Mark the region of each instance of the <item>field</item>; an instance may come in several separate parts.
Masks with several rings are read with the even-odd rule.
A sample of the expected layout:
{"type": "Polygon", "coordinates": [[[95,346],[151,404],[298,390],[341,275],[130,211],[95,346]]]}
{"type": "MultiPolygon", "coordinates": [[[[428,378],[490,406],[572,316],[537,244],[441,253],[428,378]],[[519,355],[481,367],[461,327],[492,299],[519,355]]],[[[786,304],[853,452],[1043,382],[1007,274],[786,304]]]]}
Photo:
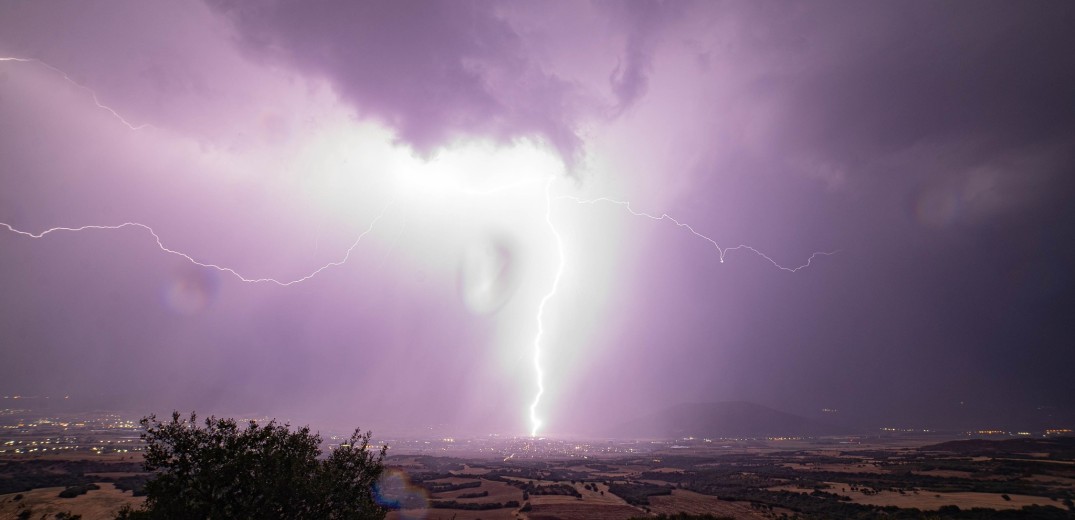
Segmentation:
{"type": "MultiPolygon", "coordinates": [[[[1019,509],[1025,506],[1037,505],[1044,506],[1059,506],[1058,501],[1051,498],[1027,495],[972,492],[922,492],[915,490],[908,492],[885,490],[867,493],[846,483],[826,482],[830,487],[823,490],[848,498],[851,503],[881,506],[893,506],[901,508],[916,508],[922,510],[935,510],[948,505],[956,505],[962,508],[986,508],[998,510],[1019,509]]],[[[811,493],[815,490],[794,486],[777,486],[769,489],[775,491],[785,490],[805,494],[811,493]]]]}
{"type": "MultiPolygon", "coordinates": [[[[717,448],[703,446],[695,450],[657,450],[635,456],[544,458],[447,457],[427,455],[393,455],[387,460],[390,470],[404,481],[409,497],[388,515],[392,519],[602,519],[617,520],[681,513],[753,520],[789,518],[815,519],[830,518],[996,518],[1000,511],[1009,519],[1072,518],[1075,513],[1075,439],[1040,441],[1022,439],[1016,444],[964,441],[933,446],[880,444],[839,447],[809,441],[758,443],[717,448]]],[[[109,519],[117,508],[143,500],[132,495],[148,477],[131,457],[32,458],[23,456],[0,459],[0,518],[17,518],[21,510],[32,509],[34,519],[64,511],[83,515],[83,520],[109,519]],[[73,498],[58,498],[65,487],[96,483],[99,488],[73,498]]]]}
{"type": "Polygon", "coordinates": [[[664,496],[654,496],[649,499],[651,511],[655,513],[674,514],[682,512],[699,515],[704,514],[711,514],[717,516],[725,516],[740,519],[764,519],[770,517],[765,513],[755,510],[746,504],[721,500],[715,496],[705,495],[681,489],[674,489],[670,495],[664,496]]]}
{"type": "Polygon", "coordinates": [[[83,520],[105,520],[114,518],[116,512],[125,504],[137,507],[144,501],[144,497],[133,497],[130,491],[119,491],[112,483],[99,483],[99,490],[90,490],[84,494],[71,498],[60,498],[58,494],[66,488],[56,487],[39,488],[21,493],[7,494],[0,496],[0,518],[18,518],[23,511],[29,511],[33,514],[27,518],[54,518],[57,513],[65,512],[81,515],[83,520]]]}

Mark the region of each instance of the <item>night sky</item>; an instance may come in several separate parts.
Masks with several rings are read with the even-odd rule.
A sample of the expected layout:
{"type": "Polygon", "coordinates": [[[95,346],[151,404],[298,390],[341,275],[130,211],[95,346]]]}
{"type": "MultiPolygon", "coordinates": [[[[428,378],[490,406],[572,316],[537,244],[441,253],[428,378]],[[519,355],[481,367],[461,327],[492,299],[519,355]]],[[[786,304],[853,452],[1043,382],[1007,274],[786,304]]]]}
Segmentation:
{"type": "Polygon", "coordinates": [[[70,395],[82,402],[143,412],[179,410],[265,414],[304,424],[404,432],[431,425],[462,433],[581,435],[680,402],[746,400],[805,416],[836,408],[845,421],[871,426],[1011,425],[1075,408],[1075,4],[1061,1],[719,2],[353,2],[347,1],[69,2],[1,0],[0,16],[0,395],[70,395]]]}

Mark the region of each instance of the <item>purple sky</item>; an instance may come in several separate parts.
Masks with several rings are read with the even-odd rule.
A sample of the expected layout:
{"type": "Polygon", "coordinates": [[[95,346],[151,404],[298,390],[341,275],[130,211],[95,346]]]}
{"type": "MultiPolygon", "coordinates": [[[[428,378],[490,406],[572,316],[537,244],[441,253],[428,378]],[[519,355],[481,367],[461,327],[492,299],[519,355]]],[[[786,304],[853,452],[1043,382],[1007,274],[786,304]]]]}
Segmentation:
{"type": "Polygon", "coordinates": [[[854,421],[930,426],[964,407],[1005,419],[1038,407],[1075,408],[1075,76],[1075,5],[1068,2],[318,2],[221,0],[208,2],[0,2],[0,58],[0,78],[0,223],[0,278],[0,395],[69,395],[141,411],[197,410],[261,413],[318,425],[402,431],[439,424],[454,432],[527,434],[538,383],[533,360],[539,328],[543,392],[535,410],[543,433],[575,436],[681,401],[749,400],[803,415],[834,407],[854,421]],[[57,227],[116,226],[128,222],[144,225],[30,236],[57,227]]]}

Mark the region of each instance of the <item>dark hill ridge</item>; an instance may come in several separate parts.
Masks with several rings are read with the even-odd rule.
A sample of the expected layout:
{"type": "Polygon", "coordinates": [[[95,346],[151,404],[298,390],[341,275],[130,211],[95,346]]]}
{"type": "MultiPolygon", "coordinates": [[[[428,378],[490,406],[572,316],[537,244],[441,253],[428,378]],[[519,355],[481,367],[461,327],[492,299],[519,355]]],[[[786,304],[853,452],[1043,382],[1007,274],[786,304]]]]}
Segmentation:
{"type": "Polygon", "coordinates": [[[609,434],[613,436],[627,438],[680,438],[688,436],[714,438],[743,438],[785,436],[810,436],[836,433],[836,428],[826,424],[752,403],[738,401],[708,403],[683,403],[623,424],[609,434]]]}
{"type": "Polygon", "coordinates": [[[979,439],[958,440],[920,447],[919,451],[940,451],[972,456],[1012,456],[1021,458],[1025,457],[1030,453],[1043,453],[1048,454],[1048,459],[1055,460],[1075,460],[1075,437],[1054,437],[1043,439],[1036,439],[1032,438],[1022,439],[991,440],[979,439]]]}

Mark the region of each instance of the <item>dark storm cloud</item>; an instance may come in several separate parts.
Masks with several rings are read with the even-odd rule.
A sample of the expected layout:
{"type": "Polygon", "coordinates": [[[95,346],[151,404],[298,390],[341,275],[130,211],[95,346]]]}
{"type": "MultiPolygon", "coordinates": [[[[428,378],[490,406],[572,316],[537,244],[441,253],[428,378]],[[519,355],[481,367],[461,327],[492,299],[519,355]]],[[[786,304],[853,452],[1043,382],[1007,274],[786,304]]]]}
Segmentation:
{"type": "Polygon", "coordinates": [[[343,95],[352,101],[361,114],[377,117],[397,130],[400,139],[426,154],[461,137],[485,137],[504,142],[523,135],[543,138],[569,161],[578,153],[581,142],[575,132],[576,114],[571,111],[573,85],[542,70],[524,54],[518,34],[497,15],[497,4],[488,2],[437,2],[395,1],[355,2],[327,0],[315,2],[288,1],[256,2],[221,0],[210,2],[236,24],[245,47],[270,59],[281,60],[301,70],[329,77],[343,95]]]}
{"type": "MultiPolygon", "coordinates": [[[[1072,407],[1075,390],[1061,367],[1075,362],[1073,331],[1065,314],[1075,306],[1075,281],[1068,266],[1075,264],[1075,246],[1070,239],[1075,220],[1075,102],[1074,8],[1068,3],[843,2],[839,3],[729,3],[713,10],[716,21],[729,32],[704,51],[721,67],[712,72],[739,86],[735,95],[717,105],[705,131],[713,143],[735,142],[699,164],[694,181],[711,186],[691,198],[697,206],[712,200],[713,213],[741,227],[749,221],[754,245],[835,245],[841,255],[807,275],[802,287],[757,285],[759,277],[717,286],[718,274],[712,274],[713,293],[760,293],[760,301],[739,300],[724,325],[704,325],[701,317],[684,327],[684,342],[721,345],[723,361],[742,369],[707,386],[710,392],[766,394],[773,403],[801,402],[804,409],[830,402],[876,417],[945,420],[949,404],[964,400],[995,403],[996,409],[1057,402],[1072,407]],[[740,126],[767,121],[748,141],[736,141],[740,126]],[[823,180],[822,190],[802,183],[802,178],[823,180]],[[745,107],[742,119],[735,119],[735,107],[745,107]]],[[[703,267],[685,270],[692,286],[703,267]]]]}
{"type": "Polygon", "coordinates": [[[757,44],[758,57],[768,70],[755,85],[761,95],[769,94],[782,99],[781,128],[775,137],[796,151],[828,163],[851,175],[873,175],[878,162],[917,147],[942,146],[935,157],[916,157],[918,161],[942,161],[946,167],[967,168],[966,161],[985,161],[1035,145],[1067,147],[1075,133],[1075,106],[1069,99],[1075,88],[1075,57],[1070,30],[1075,8],[1063,3],[978,2],[972,5],[954,2],[801,4],[789,10],[771,6],[747,8],[741,24],[765,26],[764,36],[757,44]]]}
{"type": "Polygon", "coordinates": [[[680,155],[698,154],[686,182],[674,168],[653,173],[654,185],[682,182],[691,187],[678,203],[661,207],[725,244],[750,243],[781,259],[798,259],[817,249],[841,249],[839,254],[788,279],[747,265],[754,261],[735,252],[717,269],[705,244],[659,227],[646,228],[651,243],[628,292],[637,296],[620,312],[640,321],[614,331],[606,357],[632,356],[598,362],[574,392],[593,396],[592,406],[575,402],[577,422],[621,405],[623,414],[677,400],[748,399],[805,412],[831,406],[868,422],[950,426],[1033,424],[1039,406],[1075,409],[1075,391],[1067,367],[1075,362],[1075,331],[1068,316],[1075,305],[1075,243],[1069,238],[1075,230],[1075,54],[1075,9],[1067,3],[955,2],[828,3],[731,2],[691,6],[642,41],[633,82],[618,93],[621,100],[643,91],[632,107],[651,127],[646,145],[623,153],[635,156],[663,146],[680,155]],[[661,119],[643,111],[654,102],[667,109],[689,104],[688,117],[661,119]],[[668,91],[694,82],[703,95],[668,103],[668,91]],[[623,373],[652,384],[607,386],[623,373]],[[694,52],[698,75],[673,61],[694,52]],[[663,390],[660,374],[676,374],[678,382],[663,390]]]}

